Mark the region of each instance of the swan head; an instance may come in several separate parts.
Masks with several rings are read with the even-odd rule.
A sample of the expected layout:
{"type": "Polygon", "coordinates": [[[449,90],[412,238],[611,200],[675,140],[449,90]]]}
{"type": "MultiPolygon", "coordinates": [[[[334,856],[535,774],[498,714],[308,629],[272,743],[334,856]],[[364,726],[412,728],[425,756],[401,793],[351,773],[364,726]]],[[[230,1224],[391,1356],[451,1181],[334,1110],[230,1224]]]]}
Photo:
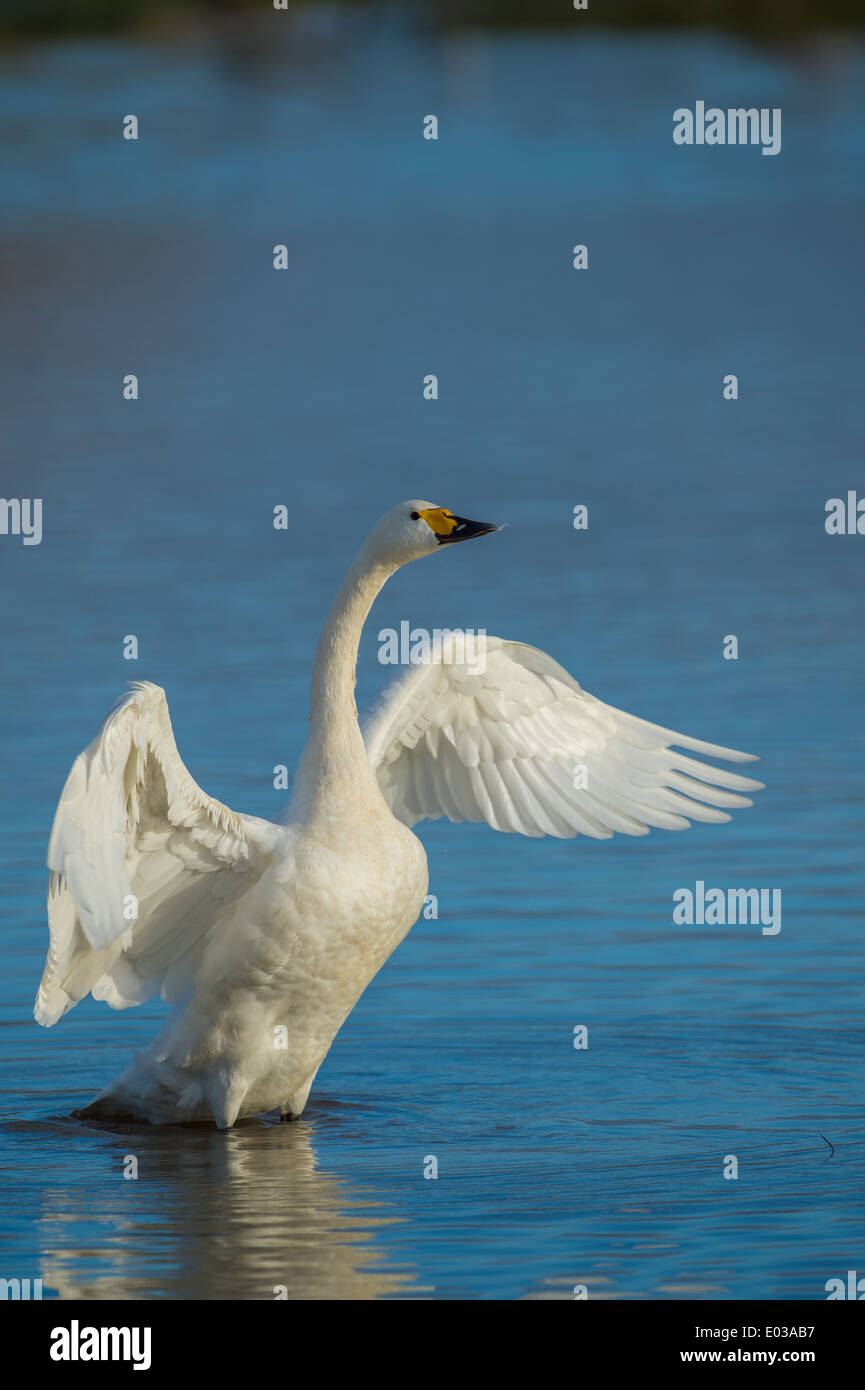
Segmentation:
{"type": "Polygon", "coordinates": [[[436,552],[443,546],[478,537],[501,529],[497,525],[469,520],[431,502],[415,499],[401,503],[385,514],[372,530],[365,548],[369,557],[374,561],[398,567],[408,562],[436,552]]]}

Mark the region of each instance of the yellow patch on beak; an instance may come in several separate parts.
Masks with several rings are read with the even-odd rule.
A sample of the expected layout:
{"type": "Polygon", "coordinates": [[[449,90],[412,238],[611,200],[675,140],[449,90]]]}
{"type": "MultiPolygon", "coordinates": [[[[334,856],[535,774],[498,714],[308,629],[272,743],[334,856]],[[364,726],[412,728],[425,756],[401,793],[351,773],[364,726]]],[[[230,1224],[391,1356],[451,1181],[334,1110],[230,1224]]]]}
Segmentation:
{"type": "Polygon", "coordinates": [[[430,508],[419,513],[436,536],[448,536],[453,532],[458,523],[458,519],[448,510],[444,508],[430,508]]]}

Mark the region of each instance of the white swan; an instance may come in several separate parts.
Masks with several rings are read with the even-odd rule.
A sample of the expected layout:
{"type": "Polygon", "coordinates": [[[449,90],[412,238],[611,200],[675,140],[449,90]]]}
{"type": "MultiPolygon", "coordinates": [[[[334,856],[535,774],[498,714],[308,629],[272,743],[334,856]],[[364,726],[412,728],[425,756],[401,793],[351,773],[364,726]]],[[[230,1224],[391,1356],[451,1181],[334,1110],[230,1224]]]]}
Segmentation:
{"type": "Polygon", "coordinates": [[[426,855],[409,827],[425,817],[488,822],[493,828],[535,836],[645,834],[650,826],[679,829],[696,820],[727,821],[726,808],[752,804],[741,793],[763,785],[669,750],[672,744],[723,760],[750,761],[751,756],[680,735],[624,713],[591,697],[550,657],[529,645],[487,638],[484,671],[444,658],[410,668],[374,710],[361,735],[353,695],[360,632],[378,591],[398,567],[447,545],[496,530],[419,500],[397,506],[376,525],[336,596],[317,647],[312,675],[310,729],[284,825],[238,814],[206,795],[187,773],[175,746],[164,691],[149,683],[137,683],[75,763],[59,800],[48,851],[50,946],[34,1012],[38,1022],[49,1027],[89,992],[117,1009],[136,1004],[158,992],[175,1006],[158,1037],[83,1113],[167,1122],[213,1117],[220,1128],[277,1106],[286,1118],[302,1113],[317,1069],[360,994],[418,918],[428,886],[426,855]]]}

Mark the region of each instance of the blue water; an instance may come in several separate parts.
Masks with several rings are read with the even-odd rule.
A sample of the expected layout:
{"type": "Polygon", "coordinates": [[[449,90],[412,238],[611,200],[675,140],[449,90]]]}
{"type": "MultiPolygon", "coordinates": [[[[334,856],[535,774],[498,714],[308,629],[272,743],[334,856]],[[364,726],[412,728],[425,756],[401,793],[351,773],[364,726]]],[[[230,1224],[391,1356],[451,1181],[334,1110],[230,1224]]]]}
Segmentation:
{"type": "Polygon", "coordinates": [[[312,1298],[569,1298],[578,1283],[594,1298],[825,1298],[825,1281],[865,1262],[863,1067],[863,538],[826,536],[825,500],[865,486],[862,467],[864,115],[862,42],[835,38],[759,50],[716,36],[414,36],[395,23],[329,10],[330,19],[271,17],[252,29],[197,32],[158,41],[37,46],[0,55],[3,195],[3,494],[44,498],[42,545],[0,535],[3,954],[1,1017],[2,1277],[42,1277],[47,1296],[102,1298],[312,1298]],[[332,593],[375,518],[412,495],[508,525],[501,534],[400,572],[378,601],[358,662],[361,707],[382,685],[375,632],[399,624],[478,627],[546,649],[601,699],[671,727],[760,754],[767,790],[727,825],[599,843],[525,840],[444,822],[422,828],[440,917],[419,923],[367,991],[334,1043],[300,1123],[245,1122],[235,1130],[88,1126],[70,1117],[156,1031],[159,1001],[120,1014],[87,1000],[48,1033],[29,1017],[46,947],[44,849],[65,772],[130,678],[164,685],[182,758],[205,790],[243,812],[278,815],[273,766],[293,767],[304,740],[311,654],[332,593]],[[672,110],[695,102],[783,107],[783,153],[673,146],[672,110]],[[701,878],[708,886],[781,888],[783,930],[673,925],[672,894],[701,878]],[[138,144],[120,140],[120,116],[139,115],[138,144]],[[427,112],[441,119],[437,144],[419,137],[427,112]],[[122,401],[125,373],[140,375],[140,400],[122,401]],[[570,268],[575,243],[589,245],[589,271],[570,268]],[[270,268],[275,243],[289,246],[290,270],[270,268]],[[738,374],[739,401],[722,400],[722,377],[738,374]],[[270,524],[278,503],[293,513],[288,533],[270,524]],[[439,375],[439,401],[421,398],[428,372],[439,375]],[[570,524],[576,503],[590,507],[587,532],[570,524]],[[139,636],[139,661],[122,659],[125,635],[139,636]],[[739,636],[739,660],[721,658],[725,635],[739,636]],[[724,1156],[738,1156],[739,1180],[723,1179],[724,1156]],[[139,1158],[138,1181],[122,1178],[128,1154],[139,1158]]]}

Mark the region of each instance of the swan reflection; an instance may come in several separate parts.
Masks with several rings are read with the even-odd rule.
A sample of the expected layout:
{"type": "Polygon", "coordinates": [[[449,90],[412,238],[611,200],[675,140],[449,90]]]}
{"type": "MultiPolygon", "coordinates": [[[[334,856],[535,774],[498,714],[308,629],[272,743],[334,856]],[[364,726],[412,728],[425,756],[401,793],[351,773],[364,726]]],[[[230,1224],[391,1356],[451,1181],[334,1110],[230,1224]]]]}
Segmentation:
{"type": "MultiPolygon", "coordinates": [[[[222,1134],[209,1127],[116,1126],[102,1130],[103,1181],[80,1186],[70,1183],[46,1189],[39,1229],[42,1277],[46,1292],[56,1290],[62,1299],[133,1299],[153,1297],[209,1299],[370,1299],[421,1292],[408,1268],[394,1268],[374,1240],[377,1229],[400,1220],[375,1193],[318,1170],[312,1140],[316,1124],[306,1120],[290,1124],[247,1123],[222,1134]],[[130,1155],[138,1159],[138,1179],[123,1179],[130,1155]]],[[[86,1168],[92,1180],[93,1159],[86,1168]]]]}

